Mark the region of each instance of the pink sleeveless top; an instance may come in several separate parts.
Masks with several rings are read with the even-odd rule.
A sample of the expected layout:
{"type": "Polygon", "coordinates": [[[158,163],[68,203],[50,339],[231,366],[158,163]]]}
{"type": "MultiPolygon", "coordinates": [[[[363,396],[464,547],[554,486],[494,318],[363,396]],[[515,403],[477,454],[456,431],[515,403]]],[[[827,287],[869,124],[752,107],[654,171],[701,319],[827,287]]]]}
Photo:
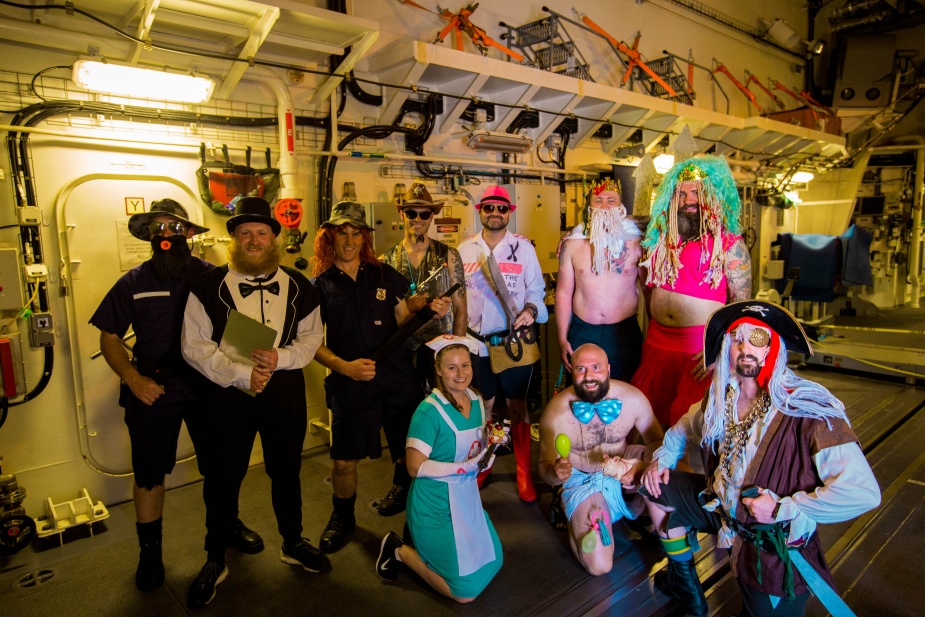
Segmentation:
{"type": "MultiPolygon", "coordinates": [[[[664,284],[658,286],[662,289],[698,298],[710,300],[725,304],[727,300],[727,281],[725,274],[715,289],[711,287],[709,282],[702,282],[705,273],[703,267],[707,263],[701,264],[702,247],[699,240],[686,242],[681,249],[680,257],[681,267],[674,285],[664,284]]],[[[727,233],[722,235],[723,250],[724,254],[741,236],[727,233]]],[[[705,259],[709,259],[712,249],[714,240],[712,236],[707,236],[706,245],[705,259]]]]}

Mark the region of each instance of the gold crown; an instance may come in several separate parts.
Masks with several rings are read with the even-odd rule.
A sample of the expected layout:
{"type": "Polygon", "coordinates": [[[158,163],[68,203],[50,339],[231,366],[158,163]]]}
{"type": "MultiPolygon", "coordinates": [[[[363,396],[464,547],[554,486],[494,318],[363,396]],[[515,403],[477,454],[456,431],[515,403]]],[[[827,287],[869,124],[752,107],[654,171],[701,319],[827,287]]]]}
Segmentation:
{"type": "Polygon", "coordinates": [[[707,174],[693,163],[689,163],[681,169],[678,175],[679,182],[688,182],[701,180],[707,176],[707,174]]]}
{"type": "Polygon", "coordinates": [[[591,186],[591,190],[594,195],[599,195],[605,191],[611,191],[619,193],[622,195],[622,186],[619,179],[606,178],[602,180],[596,180],[591,186]]]}

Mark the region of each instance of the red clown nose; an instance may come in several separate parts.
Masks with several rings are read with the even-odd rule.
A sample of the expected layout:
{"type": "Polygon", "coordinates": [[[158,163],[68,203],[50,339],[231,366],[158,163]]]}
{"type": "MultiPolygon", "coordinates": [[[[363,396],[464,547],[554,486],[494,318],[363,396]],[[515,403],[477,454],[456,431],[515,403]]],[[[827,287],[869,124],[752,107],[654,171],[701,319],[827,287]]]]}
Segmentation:
{"type": "Polygon", "coordinates": [[[166,240],[162,240],[160,244],[160,248],[165,251],[167,251],[171,248],[171,244],[170,241],[165,239],[166,240]]]}

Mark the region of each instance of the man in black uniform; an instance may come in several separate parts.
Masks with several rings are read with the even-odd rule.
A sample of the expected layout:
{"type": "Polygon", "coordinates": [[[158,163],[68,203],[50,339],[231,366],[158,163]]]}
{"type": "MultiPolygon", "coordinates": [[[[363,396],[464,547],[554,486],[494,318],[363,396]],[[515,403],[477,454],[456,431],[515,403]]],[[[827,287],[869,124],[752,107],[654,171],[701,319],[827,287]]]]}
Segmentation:
{"type": "MultiPolygon", "coordinates": [[[[152,202],[149,212],[132,216],[129,221],[129,232],[138,239],[151,242],[153,253],[151,258],[123,275],[108,293],[89,322],[100,329],[100,349],[108,364],[122,380],[119,403],[124,408],[131,446],[134,477],[133,493],[140,549],[139,563],[136,572],[136,586],[143,591],[159,588],[165,579],[162,558],[162,518],[165,493],[164,478],[174,467],[181,422],[186,419],[194,444],[198,436],[189,422],[190,415],[198,406],[202,378],[182,360],[179,341],[183,312],[192,279],[214,266],[192,256],[186,240],[209,230],[191,223],[185,209],[171,198],[152,202]],[[130,325],[136,338],[131,361],[122,341],[130,325]]],[[[255,553],[263,549],[262,539],[238,520],[232,545],[244,552],[255,553]]]]}
{"type": "MultiPolygon", "coordinates": [[[[377,260],[373,248],[372,237],[363,206],[354,202],[340,202],[334,206],[330,220],[323,223],[316,236],[313,272],[321,301],[322,317],[327,327],[326,344],[317,349],[317,361],[332,370],[325,383],[328,407],[332,410],[333,513],[321,537],[321,550],[330,554],[343,547],[355,525],[354,509],[358,479],[357,466],[360,459],[381,457],[380,431],[383,427],[394,465],[393,488],[379,506],[380,514],[389,515],[402,512],[411,480],[404,462],[405,443],[411,416],[423,397],[408,347],[401,346],[377,362],[370,358],[411,315],[426,306],[426,294],[409,295],[409,282],[392,267],[377,260]]],[[[439,319],[446,314],[450,305],[449,298],[436,298],[429,304],[439,319]]]]}
{"type": "Polygon", "coordinates": [[[238,494],[245,476],[256,433],[261,436],[265,469],[271,480],[272,503],[282,541],[280,560],[316,573],[330,568],[330,561],[302,536],[301,457],[307,426],[305,381],[302,370],[312,359],[323,338],[317,294],[307,279],[297,270],[279,266],[280,252],[277,238],[281,225],[270,214],[270,205],[260,197],[248,197],[237,202],[235,215],[225,223],[232,240],[229,246],[230,263],[200,276],[193,284],[184,315],[182,350],[185,359],[210,380],[200,413],[208,437],[196,445],[204,478],[203,494],[206,507],[206,540],[207,562],[189,588],[187,603],[192,607],[205,605],[215,597],[215,587],[229,574],[223,556],[231,540],[236,519],[238,494]],[[236,356],[223,337],[233,309],[277,331],[271,348],[251,350],[249,362],[236,356]]]}

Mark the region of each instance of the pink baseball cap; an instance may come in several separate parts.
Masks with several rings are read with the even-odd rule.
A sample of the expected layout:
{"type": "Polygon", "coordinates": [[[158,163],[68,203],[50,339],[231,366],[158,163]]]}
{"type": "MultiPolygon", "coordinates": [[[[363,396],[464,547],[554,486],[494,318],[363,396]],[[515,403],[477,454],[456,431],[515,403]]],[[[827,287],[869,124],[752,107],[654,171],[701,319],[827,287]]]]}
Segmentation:
{"type": "Polygon", "coordinates": [[[476,205],[476,209],[481,209],[481,205],[485,203],[499,203],[509,205],[511,211],[516,211],[516,205],[511,202],[508,191],[501,186],[491,186],[484,191],[484,192],[479,203],[476,205]]]}

